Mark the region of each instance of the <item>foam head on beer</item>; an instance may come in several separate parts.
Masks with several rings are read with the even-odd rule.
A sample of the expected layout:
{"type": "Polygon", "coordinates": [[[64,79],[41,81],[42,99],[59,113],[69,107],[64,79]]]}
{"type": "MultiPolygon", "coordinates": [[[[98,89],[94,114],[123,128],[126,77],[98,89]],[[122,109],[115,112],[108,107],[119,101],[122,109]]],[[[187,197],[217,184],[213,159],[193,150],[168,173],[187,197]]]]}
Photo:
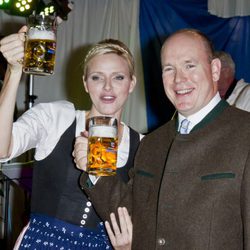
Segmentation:
{"type": "Polygon", "coordinates": [[[34,39],[49,40],[56,41],[56,36],[54,32],[53,31],[41,30],[40,30],[36,28],[32,28],[29,30],[28,39],[32,40],[30,39],[34,39]]]}

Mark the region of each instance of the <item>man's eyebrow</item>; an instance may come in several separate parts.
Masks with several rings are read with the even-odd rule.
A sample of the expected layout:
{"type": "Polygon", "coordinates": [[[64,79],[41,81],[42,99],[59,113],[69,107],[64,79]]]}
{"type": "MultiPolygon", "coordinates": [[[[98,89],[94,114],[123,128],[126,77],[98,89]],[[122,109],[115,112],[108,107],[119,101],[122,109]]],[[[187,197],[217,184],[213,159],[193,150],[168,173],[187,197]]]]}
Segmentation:
{"type": "Polygon", "coordinates": [[[188,59],[184,60],[184,63],[197,63],[197,60],[193,59],[188,59]]]}
{"type": "Polygon", "coordinates": [[[164,65],[163,63],[163,67],[170,66],[171,66],[173,65],[169,63],[165,63],[164,65]]]}
{"type": "Polygon", "coordinates": [[[194,63],[196,61],[192,59],[187,59],[183,62],[186,63],[194,63]]]}

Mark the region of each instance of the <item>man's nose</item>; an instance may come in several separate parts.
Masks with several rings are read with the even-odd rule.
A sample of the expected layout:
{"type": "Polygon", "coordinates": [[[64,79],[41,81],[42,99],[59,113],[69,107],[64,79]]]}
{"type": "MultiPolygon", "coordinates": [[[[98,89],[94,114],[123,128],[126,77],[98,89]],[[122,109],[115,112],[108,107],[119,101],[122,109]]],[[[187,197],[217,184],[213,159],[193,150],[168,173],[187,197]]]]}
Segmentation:
{"type": "Polygon", "coordinates": [[[186,77],[184,72],[180,69],[178,70],[176,70],[175,77],[175,81],[176,83],[180,83],[186,80],[186,77]]]}

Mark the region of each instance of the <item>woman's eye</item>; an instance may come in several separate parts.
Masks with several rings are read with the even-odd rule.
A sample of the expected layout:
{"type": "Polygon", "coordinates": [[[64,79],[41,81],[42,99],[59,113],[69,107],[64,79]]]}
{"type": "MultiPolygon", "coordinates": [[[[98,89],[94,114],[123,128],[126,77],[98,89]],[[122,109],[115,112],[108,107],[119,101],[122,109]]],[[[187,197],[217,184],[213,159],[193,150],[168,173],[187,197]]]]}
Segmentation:
{"type": "Polygon", "coordinates": [[[100,77],[96,75],[92,75],[94,76],[91,76],[91,80],[96,81],[97,81],[101,78],[100,77]]]}
{"type": "Polygon", "coordinates": [[[92,75],[90,75],[89,78],[92,82],[93,81],[97,82],[98,81],[99,82],[104,80],[104,77],[102,75],[94,74],[92,75]]]}
{"type": "Polygon", "coordinates": [[[125,77],[122,75],[118,75],[114,77],[116,78],[114,79],[119,80],[124,80],[125,77]]]}

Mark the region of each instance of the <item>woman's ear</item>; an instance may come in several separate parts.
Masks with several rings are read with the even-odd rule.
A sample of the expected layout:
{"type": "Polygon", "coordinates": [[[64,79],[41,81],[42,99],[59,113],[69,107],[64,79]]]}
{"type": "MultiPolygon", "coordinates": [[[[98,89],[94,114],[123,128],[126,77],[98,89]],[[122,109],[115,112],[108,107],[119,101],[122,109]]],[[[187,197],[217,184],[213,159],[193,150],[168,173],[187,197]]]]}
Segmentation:
{"type": "Polygon", "coordinates": [[[136,78],[133,74],[132,79],[130,84],[129,93],[132,93],[136,85],[136,78]]]}
{"type": "Polygon", "coordinates": [[[218,58],[214,58],[216,59],[213,59],[211,63],[212,79],[215,83],[216,82],[219,80],[221,71],[221,63],[219,59],[218,58]]]}
{"type": "Polygon", "coordinates": [[[86,81],[85,82],[85,77],[83,75],[82,77],[84,88],[87,94],[88,93],[89,93],[86,81]]]}

